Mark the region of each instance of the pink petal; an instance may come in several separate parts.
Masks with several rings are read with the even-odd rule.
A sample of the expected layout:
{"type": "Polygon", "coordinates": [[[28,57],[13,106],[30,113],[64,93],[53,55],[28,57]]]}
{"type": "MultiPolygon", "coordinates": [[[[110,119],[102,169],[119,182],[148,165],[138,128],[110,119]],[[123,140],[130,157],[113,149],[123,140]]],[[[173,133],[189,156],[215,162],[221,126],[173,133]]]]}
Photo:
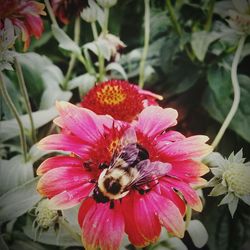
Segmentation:
{"type": "Polygon", "coordinates": [[[61,102],[57,102],[57,108],[61,116],[63,124],[74,134],[80,138],[84,141],[92,144],[98,140],[104,132],[104,127],[112,127],[113,123],[113,119],[109,116],[99,116],[90,110],[83,108],[81,108],[67,102],[61,102]]]}
{"type": "Polygon", "coordinates": [[[187,202],[190,206],[192,208],[195,210],[200,212],[202,209],[202,204],[200,199],[196,191],[193,189],[187,184],[186,183],[176,179],[170,178],[164,178],[164,180],[167,184],[168,186],[177,190],[182,193],[182,194],[187,202]]]}
{"type": "Polygon", "coordinates": [[[88,154],[90,147],[85,144],[82,140],[77,137],[73,135],[63,134],[54,134],[48,136],[44,138],[38,143],[38,147],[41,149],[46,150],[60,150],[68,152],[72,152],[84,158],[84,157],[88,157],[88,154]]]}
{"type": "Polygon", "coordinates": [[[173,142],[177,141],[182,140],[186,137],[180,133],[181,132],[170,130],[172,131],[169,131],[157,137],[157,140],[159,140],[163,142],[173,142]]]}
{"type": "Polygon", "coordinates": [[[110,209],[109,204],[105,204],[97,203],[92,200],[88,199],[84,201],[79,211],[79,222],[82,227],[82,236],[83,244],[86,249],[97,249],[99,245],[101,250],[117,250],[119,249],[124,232],[124,221],[120,207],[119,201],[115,203],[115,207],[112,209],[110,209]]]}
{"type": "Polygon", "coordinates": [[[161,226],[159,222],[159,220],[155,214],[155,212],[154,208],[150,203],[150,201],[148,201],[148,197],[145,193],[145,195],[136,194],[138,195],[134,195],[134,209],[133,207],[134,213],[134,217],[135,221],[134,222],[137,226],[138,229],[140,233],[146,241],[151,243],[155,243],[159,237],[161,230],[161,226]]]}
{"type": "Polygon", "coordinates": [[[174,203],[170,200],[163,197],[152,191],[148,193],[148,202],[150,202],[150,205],[154,207],[155,211],[156,212],[161,223],[169,232],[178,237],[182,238],[184,235],[185,228],[185,224],[182,216],[179,210],[174,203]]]}
{"type": "Polygon", "coordinates": [[[148,137],[150,137],[154,138],[166,129],[172,126],[176,125],[177,122],[176,119],[178,115],[177,111],[173,109],[169,108],[164,109],[158,106],[150,106],[148,107],[147,107],[139,114],[137,123],[135,123],[135,127],[143,134],[148,137]]]}
{"type": "MultiPolygon", "coordinates": [[[[125,229],[124,218],[122,212],[120,208],[120,202],[118,201],[116,202],[115,203],[115,208],[110,210],[109,205],[105,205],[106,211],[106,216],[105,214],[106,219],[104,221],[102,232],[100,235],[99,243],[102,250],[116,250],[120,249],[121,242],[124,234],[124,227],[125,229]]],[[[99,208],[99,211],[102,212],[101,208],[99,208]]]]}
{"type": "Polygon", "coordinates": [[[89,182],[92,178],[91,173],[82,168],[77,168],[70,166],[68,167],[62,167],[53,169],[44,174],[40,179],[37,186],[37,190],[43,195],[49,198],[51,198],[56,195],[57,195],[65,191],[67,192],[78,187],[88,184],[89,182]]]}
{"type": "Polygon", "coordinates": [[[179,210],[183,217],[186,211],[186,205],[185,203],[175,191],[171,188],[170,188],[166,185],[164,185],[164,181],[162,184],[160,181],[161,191],[161,195],[172,201],[176,206],[179,210]]]}
{"type": "Polygon", "coordinates": [[[195,158],[198,158],[203,157],[212,151],[212,147],[207,144],[204,143],[210,139],[206,136],[198,135],[196,136],[192,136],[172,143],[164,142],[160,141],[157,146],[158,148],[162,153],[162,157],[163,157],[165,161],[172,161],[170,160],[178,161],[195,158]]]}
{"type": "Polygon", "coordinates": [[[80,158],[67,156],[57,156],[49,158],[42,162],[42,164],[38,167],[37,171],[37,175],[42,175],[51,170],[55,168],[66,167],[70,166],[74,167],[78,167],[82,168],[83,166],[83,162],[80,158]]]}
{"type": "Polygon", "coordinates": [[[136,223],[135,224],[134,209],[133,195],[129,194],[122,200],[122,204],[123,213],[125,220],[125,231],[128,235],[128,237],[131,243],[135,246],[139,248],[145,247],[146,246],[150,244],[150,241],[147,241],[143,236],[136,223]]]}
{"type": "Polygon", "coordinates": [[[178,177],[187,176],[201,176],[209,172],[209,168],[204,164],[200,162],[192,160],[183,160],[185,161],[181,161],[171,162],[172,168],[170,172],[170,175],[174,175],[178,177]]]}
{"type": "Polygon", "coordinates": [[[52,198],[49,201],[49,205],[51,209],[61,210],[70,208],[78,204],[86,198],[88,197],[91,192],[91,191],[93,188],[93,184],[91,183],[85,183],[85,184],[76,188],[72,189],[68,191],[63,191],[63,192],[56,195],[52,198]]]}

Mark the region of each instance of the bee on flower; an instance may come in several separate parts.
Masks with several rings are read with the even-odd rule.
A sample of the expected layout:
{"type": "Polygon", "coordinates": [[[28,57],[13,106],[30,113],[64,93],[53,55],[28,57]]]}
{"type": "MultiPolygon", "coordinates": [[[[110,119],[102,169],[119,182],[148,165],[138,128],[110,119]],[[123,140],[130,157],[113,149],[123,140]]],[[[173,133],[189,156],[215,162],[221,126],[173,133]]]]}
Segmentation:
{"type": "Polygon", "coordinates": [[[24,50],[27,50],[30,44],[30,37],[33,35],[36,39],[40,38],[43,31],[43,23],[40,15],[47,15],[44,11],[44,4],[40,3],[36,1],[22,0],[0,0],[0,29],[4,29],[4,24],[6,19],[10,20],[18,36],[20,35],[22,40],[24,43],[24,50]]]}
{"type": "Polygon", "coordinates": [[[97,114],[103,115],[107,114],[112,116],[114,119],[119,120],[130,122],[135,119],[140,112],[146,107],[150,105],[158,105],[156,100],[162,100],[162,96],[153,93],[149,91],[143,90],[137,86],[123,80],[110,80],[98,84],[89,91],[83,98],[83,100],[80,104],[82,107],[87,108],[93,111],[97,114]]]}
{"type": "Polygon", "coordinates": [[[156,242],[160,235],[162,226],[166,228],[170,234],[179,237],[183,237],[185,229],[184,217],[187,204],[196,211],[201,211],[202,203],[194,187],[206,183],[202,177],[208,170],[207,166],[200,162],[201,158],[211,152],[211,148],[206,142],[209,138],[201,135],[186,137],[180,133],[169,128],[177,124],[177,110],[155,106],[148,106],[139,113],[136,120],[131,123],[116,120],[109,115],[98,115],[89,109],[76,106],[66,102],[57,102],[59,117],[55,119],[55,123],[61,128],[70,132],[50,135],[39,142],[39,147],[44,150],[56,150],[65,151],[64,155],[53,156],[42,163],[37,170],[37,174],[41,176],[37,188],[40,193],[49,199],[49,208],[54,209],[66,209],[81,203],[78,215],[78,221],[82,231],[82,241],[85,249],[119,249],[123,237],[126,232],[131,243],[137,247],[143,247],[156,242]]]}

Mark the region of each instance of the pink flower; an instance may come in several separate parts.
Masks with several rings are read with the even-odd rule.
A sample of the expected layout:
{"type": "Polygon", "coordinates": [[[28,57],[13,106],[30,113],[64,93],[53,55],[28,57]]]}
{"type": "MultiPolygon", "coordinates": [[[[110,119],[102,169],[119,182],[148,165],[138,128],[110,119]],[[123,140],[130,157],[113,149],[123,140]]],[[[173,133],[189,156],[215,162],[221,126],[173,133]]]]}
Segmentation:
{"type": "Polygon", "coordinates": [[[4,22],[6,18],[10,20],[15,28],[20,31],[24,45],[24,50],[27,50],[30,44],[30,38],[33,34],[37,40],[41,35],[43,31],[43,23],[40,15],[47,15],[43,10],[45,6],[41,3],[35,1],[23,0],[0,0],[0,28],[2,29],[4,22]]]}
{"type": "Polygon", "coordinates": [[[164,109],[158,106],[148,106],[138,115],[138,119],[131,124],[115,120],[111,117],[106,115],[98,115],[87,109],[78,107],[66,102],[59,102],[57,106],[60,116],[54,120],[56,124],[70,132],[51,135],[40,141],[40,148],[47,150],[60,150],[65,151],[66,155],[51,157],[44,161],[37,170],[37,175],[42,175],[37,186],[39,192],[50,199],[50,207],[54,209],[67,209],[83,202],[79,210],[78,220],[82,230],[82,239],[85,249],[95,249],[99,247],[103,250],[119,249],[124,233],[128,234],[129,239],[134,246],[142,247],[154,242],[158,239],[163,225],[172,234],[182,238],[184,234],[184,222],[183,217],[188,203],[194,210],[201,211],[202,203],[196,192],[192,187],[204,183],[204,179],[200,177],[208,171],[207,167],[198,160],[211,151],[211,147],[205,143],[209,139],[205,136],[200,135],[187,137],[168,128],[176,125],[177,111],[170,108],[164,109]]]}
{"type": "Polygon", "coordinates": [[[155,99],[162,100],[162,96],[153,93],[149,91],[143,90],[137,86],[123,80],[110,80],[98,84],[90,90],[86,96],[84,96],[83,100],[80,105],[93,111],[97,114],[101,114],[102,115],[106,114],[110,115],[115,119],[130,122],[137,117],[138,114],[142,111],[144,107],[151,105],[158,105],[155,99]]]}

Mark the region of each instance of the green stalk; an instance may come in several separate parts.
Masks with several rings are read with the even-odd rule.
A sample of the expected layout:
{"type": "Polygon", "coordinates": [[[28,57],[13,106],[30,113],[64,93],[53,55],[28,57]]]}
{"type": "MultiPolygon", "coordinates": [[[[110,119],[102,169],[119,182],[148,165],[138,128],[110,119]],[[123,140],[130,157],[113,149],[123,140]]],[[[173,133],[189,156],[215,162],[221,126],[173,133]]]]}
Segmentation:
{"type": "Polygon", "coordinates": [[[187,229],[191,220],[192,216],[192,210],[190,206],[188,204],[187,206],[186,216],[185,223],[185,228],[187,229]]]}
{"type": "Polygon", "coordinates": [[[145,25],[144,36],[144,46],[141,60],[139,68],[139,85],[142,89],[144,85],[144,73],[145,63],[148,51],[149,46],[150,32],[150,0],[144,0],[145,9],[144,20],[145,25]]]}
{"type": "Polygon", "coordinates": [[[17,75],[20,88],[20,90],[23,96],[26,108],[27,113],[30,121],[31,129],[31,136],[32,142],[34,145],[37,141],[36,135],[36,131],[33,118],[32,115],[32,111],[27,90],[24,79],[21,66],[16,56],[14,59],[14,63],[17,75]]]}
{"type": "MultiPolygon", "coordinates": [[[[180,39],[182,39],[182,33],[183,33],[180,25],[176,17],[174,9],[171,3],[171,0],[166,0],[166,4],[170,17],[170,19],[180,39]]],[[[184,44],[184,48],[187,55],[192,62],[194,61],[195,57],[188,47],[185,45],[184,44]]],[[[183,46],[181,46],[181,49],[183,49],[183,46]]]]}
{"type": "Polygon", "coordinates": [[[241,53],[244,46],[244,44],[246,37],[244,36],[242,36],[239,41],[237,49],[235,53],[232,65],[231,72],[231,77],[234,94],[233,104],[232,105],[230,110],[221,127],[213,142],[212,141],[212,145],[215,149],[217,147],[220,141],[229,125],[237,110],[239,105],[240,99],[240,88],[237,76],[237,69],[239,62],[241,53]]]}
{"type": "MultiPolygon", "coordinates": [[[[104,58],[101,54],[99,48],[98,49],[98,55],[99,71],[99,81],[102,81],[103,79],[103,77],[105,73],[104,62],[104,58]]],[[[94,39],[96,42],[98,39],[98,34],[95,22],[91,22],[91,26],[94,39]]]]}
{"type": "MultiPolygon", "coordinates": [[[[67,90],[68,84],[68,82],[70,78],[74,67],[76,62],[76,58],[77,58],[75,54],[73,53],[72,52],[69,64],[65,78],[63,84],[63,89],[67,90]]],[[[78,16],[75,21],[74,30],[74,41],[78,46],[80,39],[80,17],[78,16]]]]}
{"type": "Polygon", "coordinates": [[[19,127],[20,133],[19,138],[20,136],[20,142],[24,159],[25,163],[27,160],[27,149],[26,140],[25,136],[24,129],[23,125],[15,106],[10,97],[4,83],[3,77],[1,71],[0,73],[0,89],[3,97],[5,101],[12,113],[16,120],[19,127]]]}
{"type": "Polygon", "coordinates": [[[204,28],[207,32],[210,31],[212,23],[213,12],[214,8],[215,0],[213,0],[209,1],[208,17],[204,28]]]}
{"type": "Polygon", "coordinates": [[[52,8],[50,4],[49,0],[44,0],[48,13],[53,24],[54,25],[57,27],[59,27],[57,22],[52,8]]]}
{"type": "Polygon", "coordinates": [[[102,29],[104,37],[108,32],[108,27],[109,13],[109,8],[104,8],[104,23],[102,29]]]}

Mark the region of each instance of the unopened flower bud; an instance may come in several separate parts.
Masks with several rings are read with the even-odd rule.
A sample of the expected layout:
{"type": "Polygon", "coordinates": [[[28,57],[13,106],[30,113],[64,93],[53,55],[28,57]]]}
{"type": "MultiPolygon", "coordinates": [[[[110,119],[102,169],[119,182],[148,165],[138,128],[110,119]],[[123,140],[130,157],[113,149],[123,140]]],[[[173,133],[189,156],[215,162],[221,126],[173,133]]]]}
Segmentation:
{"type": "Polygon", "coordinates": [[[97,19],[97,12],[96,8],[93,7],[95,6],[91,6],[89,7],[88,7],[82,10],[84,11],[81,12],[81,16],[84,21],[91,23],[91,22],[95,22],[97,19]]]}
{"type": "Polygon", "coordinates": [[[97,0],[98,4],[103,7],[105,8],[109,8],[113,6],[117,3],[117,0],[97,0]]]}

